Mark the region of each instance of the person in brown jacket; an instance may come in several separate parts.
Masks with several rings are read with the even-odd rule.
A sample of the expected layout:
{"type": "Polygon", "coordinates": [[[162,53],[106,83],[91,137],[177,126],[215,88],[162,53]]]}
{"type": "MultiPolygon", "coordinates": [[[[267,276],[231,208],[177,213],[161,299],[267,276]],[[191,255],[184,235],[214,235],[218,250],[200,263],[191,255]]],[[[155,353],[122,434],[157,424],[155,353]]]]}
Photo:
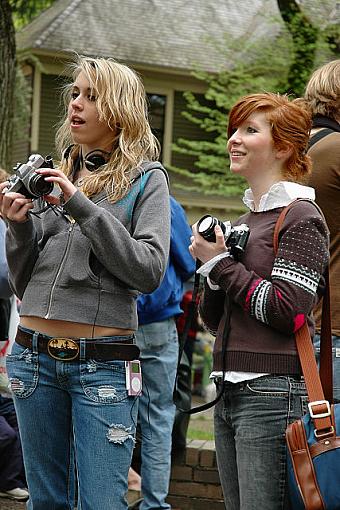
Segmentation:
{"type": "MultiPolygon", "coordinates": [[[[330,232],[330,276],[331,312],[333,343],[333,358],[334,400],[340,403],[340,58],[326,64],[314,71],[306,87],[305,98],[310,105],[313,113],[313,127],[311,131],[310,146],[308,153],[313,162],[313,168],[309,181],[309,185],[315,188],[317,202],[324,213],[330,232]]],[[[320,303],[315,310],[316,330],[320,334],[321,307],[320,303]]],[[[320,337],[317,333],[314,339],[317,356],[319,353],[320,337]]]]}

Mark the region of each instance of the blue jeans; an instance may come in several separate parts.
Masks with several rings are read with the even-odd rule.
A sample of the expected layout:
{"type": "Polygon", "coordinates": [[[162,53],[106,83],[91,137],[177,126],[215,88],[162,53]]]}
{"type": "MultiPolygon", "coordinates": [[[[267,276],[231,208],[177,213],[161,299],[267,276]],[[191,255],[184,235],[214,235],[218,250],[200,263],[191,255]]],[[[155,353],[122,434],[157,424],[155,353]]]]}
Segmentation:
{"type": "MultiPolygon", "coordinates": [[[[340,403],[340,337],[333,335],[332,338],[332,345],[333,367],[333,393],[334,403],[340,403]]],[[[320,348],[320,335],[315,335],[313,340],[314,344],[317,362],[319,362],[320,348]]]]}
{"type": "Polygon", "coordinates": [[[136,334],[136,342],[141,350],[141,360],[143,383],[143,391],[139,401],[139,407],[138,416],[141,428],[142,437],[141,450],[141,469],[143,501],[140,507],[141,510],[159,509],[168,509],[172,507],[165,501],[168,493],[171,467],[171,446],[172,430],[175,412],[175,407],[173,403],[173,392],[178,360],[178,338],[175,320],[171,318],[160,322],[140,326],[136,334]]]}
{"type": "MultiPolygon", "coordinates": [[[[126,510],[127,477],[132,455],[137,414],[137,400],[127,396],[124,361],[108,361],[84,360],[85,341],[80,341],[80,360],[76,362],[57,361],[42,353],[38,353],[36,339],[34,335],[31,350],[15,343],[6,361],[15,403],[21,437],[30,498],[27,504],[28,510],[74,510],[74,457],[76,465],[78,485],[78,510],[126,510]]],[[[104,341],[121,341],[122,337],[105,337],[104,341]]]]}
{"type": "Polygon", "coordinates": [[[287,507],[286,480],[286,455],[285,430],[288,424],[297,419],[306,412],[307,402],[306,390],[304,382],[291,377],[281,376],[264,376],[259,378],[234,384],[225,383],[223,396],[216,405],[214,417],[215,425],[215,442],[218,468],[227,510],[282,510],[287,507]]]}

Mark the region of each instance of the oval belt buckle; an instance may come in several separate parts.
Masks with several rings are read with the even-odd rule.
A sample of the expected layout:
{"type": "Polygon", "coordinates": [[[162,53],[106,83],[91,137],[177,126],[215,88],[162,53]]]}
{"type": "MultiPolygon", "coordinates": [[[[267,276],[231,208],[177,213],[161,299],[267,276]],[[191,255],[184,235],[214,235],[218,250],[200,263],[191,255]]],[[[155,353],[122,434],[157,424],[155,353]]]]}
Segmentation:
{"type": "Polygon", "coordinates": [[[51,338],[48,342],[47,346],[48,354],[53,358],[59,361],[71,361],[77,358],[79,353],[79,345],[73,340],[69,338],[55,337],[57,338],[51,338]]]}

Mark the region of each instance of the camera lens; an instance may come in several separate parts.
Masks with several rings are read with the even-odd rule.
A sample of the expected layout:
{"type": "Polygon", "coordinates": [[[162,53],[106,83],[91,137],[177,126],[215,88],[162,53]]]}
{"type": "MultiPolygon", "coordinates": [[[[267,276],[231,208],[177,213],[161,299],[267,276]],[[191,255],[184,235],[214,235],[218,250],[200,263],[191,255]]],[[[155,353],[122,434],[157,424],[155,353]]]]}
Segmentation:
{"type": "Polygon", "coordinates": [[[215,225],[214,218],[210,216],[209,216],[202,218],[198,225],[198,230],[201,235],[203,235],[206,231],[210,231],[214,226],[215,225]]]}
{"type": "Polygon", "coordinates": [[[50,194],[53,190],[54,185],[50,182],[45,181],[45,176],[37,174],[35,174],[30,177],[28,185],[29,190],[31,194],[35,197],[40,197],[44,195],[50,194]]]}
{"type": "Polygon", "coordinates": [[[224,233],[225,231],[225,225],[219,220],[215,217],[208,215],[204,215],[199,221],[197,225],[197,229],[199,234],[206,240],[210,242],[215,242],[216,240],[214,229],[216,225],[219,225],[224,233]]]}

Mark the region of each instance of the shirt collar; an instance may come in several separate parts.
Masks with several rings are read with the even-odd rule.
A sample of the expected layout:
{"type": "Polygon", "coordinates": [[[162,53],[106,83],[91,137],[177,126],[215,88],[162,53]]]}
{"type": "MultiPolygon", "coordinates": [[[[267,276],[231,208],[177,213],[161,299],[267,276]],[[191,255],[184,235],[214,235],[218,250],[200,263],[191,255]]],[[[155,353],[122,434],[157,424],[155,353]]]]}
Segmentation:
{"type": "MultiPolygon", "coordinates": [[[[258,209],[256,212],[262,212],[286,206],[294,200],[298,198],[306,198],[314,200],[315,198],[315,190],[313,188],[296,183],[287,181],[280,181],[273,184],[269,190],[261,197],[258,209]]],[[[244,204],[252,211],[255,211],[255,207],[252,190],[250,188],[245,191],[243,199],[244,204]]]]}

